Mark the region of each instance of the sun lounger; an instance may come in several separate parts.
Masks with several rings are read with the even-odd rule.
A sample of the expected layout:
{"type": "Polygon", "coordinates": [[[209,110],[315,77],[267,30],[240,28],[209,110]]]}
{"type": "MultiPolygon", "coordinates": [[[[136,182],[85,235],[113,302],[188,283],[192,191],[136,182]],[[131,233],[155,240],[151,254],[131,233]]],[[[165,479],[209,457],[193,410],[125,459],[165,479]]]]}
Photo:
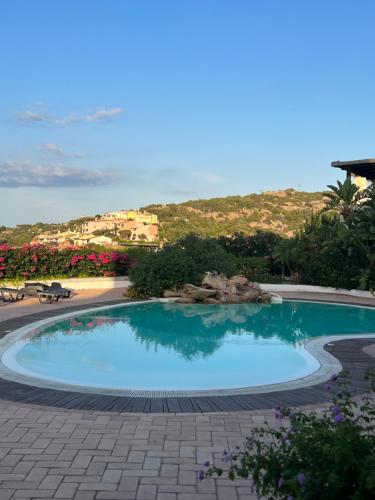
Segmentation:
{"type": "Polygon", "coordinates": [[[1,287],[0,290],[0,295],[3,301],[6,302],[14,302],[17,300],[24,299],[22,298],[24,297],[19,294],[19,289],[6,287],[1,287]]]}
{"type": "Polygon", "coordinates": [[[58,297],[66,298],[70,298],[72,290],[65,288],[61,287],[61,283],[56,282],[52,282],[50,286],[44,283],[38,282],[26,282],[24,287],[41,287],[41,290],[46,291],[52,292],[60,296],[58,297]]]}
{"type": "Polygon", "coordinates": [[[3,301],[13,302],[17,300],[21,300],[25,297],[38,297],[40,303],[49,303],[58,301],[61,298],[69,298],[71,295],[71,290],[62,287],[60,283],[54,282],[49,286],[43,283],[35,282],[33,283],[25,283],[25,286],[20,289],[5,287],[0,287],[0,296],[3,301]]]}

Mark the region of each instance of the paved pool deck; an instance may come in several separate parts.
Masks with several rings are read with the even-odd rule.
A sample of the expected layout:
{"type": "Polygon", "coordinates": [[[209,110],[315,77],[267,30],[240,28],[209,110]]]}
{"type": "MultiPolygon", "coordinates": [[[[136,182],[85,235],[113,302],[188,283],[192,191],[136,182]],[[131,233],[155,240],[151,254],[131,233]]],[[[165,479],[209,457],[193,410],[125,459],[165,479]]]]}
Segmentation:
{"type": "MultiPolygon", "coordinates": [[[[126,409],[113,407],[108,411],[61,407],[31,402],[17,402],[17,388],[10,394],[4,394],[0,385],[0,500],[51,498],[84,500],[109,499],[160,500],[256,500],[250,489],[250,482],[244,480],[232,482],[224,478],[197,481],[196,473],[206,459],[220,464],[223,449],[233,450],[238,446],[243,447],[245,439],[252,427],[261,425],[265,422],[273,426],[277,425],[272,408],[247,411],[243,408],[236,411],[208,411],[203,408],[197,413],[145,413],[121,411],[126,409]]],[[[112,295],[103,300],[91,290],[90,297],[82,296],[61,304],[45,305],[40,308],[38,303],[11,304],[0,307],[0,331],[4,334],[33,317],[38,318],[59,314],[69,308],[79,308],[105,302],[116,303],[124,299],[112,295]],[[7,310],[7,319],[3,314],[7,310]]],[[[373,341],[365,344],[346,345],[347,360],[355,367],[354,378],[359,377],[365,365],[375,366],[373,341]]],[[[322,294],[285,294],[285,298],[325,300],[375,306],[375,300],[340,296],[322,297],[322,294]]],[[[320,411],[325,405],[304,405],[305,409],[314,408],[320,411]]],[[[33,400],[33,389],[29,387],[29,398],[33,400]]]]}

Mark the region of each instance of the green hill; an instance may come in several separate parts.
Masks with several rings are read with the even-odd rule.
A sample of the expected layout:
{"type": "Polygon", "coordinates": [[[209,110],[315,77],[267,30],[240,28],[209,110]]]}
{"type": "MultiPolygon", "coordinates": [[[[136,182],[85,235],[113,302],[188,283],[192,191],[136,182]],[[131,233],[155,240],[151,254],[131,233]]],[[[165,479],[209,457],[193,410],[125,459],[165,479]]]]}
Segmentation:
{"type": "Polygon", "coordinates": [[[289,189],[286,190],[241,196],[233,196],[189,201],[177,204],[154,204],[141,208],[159,216],[161,240],[173,241],[192,232],[204,236],[230,235],[236,232],[242,232],[246,234],[251,234],[257,229],[269,230],[285,236],[291,236],[301,226],[308,215],[313,211],[321,209],[324,205],[322,192],[302,192],[289,189]]]}
{"type": "MultiPolygon", "coordinates": [[[[308,215],[313,211],[321,209],[324,205],[322,192],[302,192],[287,188],[287,190],[240,196],[231,196],[207,199],[193,200],[177,204],[155,204],[143,207],[142,209],[158,215],[160,223],[160,236],[162,241],[174,241],[192,232],[204,236],[212,236],[229,235],[239,231],[249,235],[259,229],[272,231],[285,236],[291,236],[301,226],[308,215]]],[[[12,245],[21,245],[29,242],[37,235],[47,231],[54,231],[78,230],[85,218],[81,218],[64,223],[54,224],[39,223],[31,225],[23,224],[11,229],[0,225],[0,242],[5,241],[12,245]]]]}

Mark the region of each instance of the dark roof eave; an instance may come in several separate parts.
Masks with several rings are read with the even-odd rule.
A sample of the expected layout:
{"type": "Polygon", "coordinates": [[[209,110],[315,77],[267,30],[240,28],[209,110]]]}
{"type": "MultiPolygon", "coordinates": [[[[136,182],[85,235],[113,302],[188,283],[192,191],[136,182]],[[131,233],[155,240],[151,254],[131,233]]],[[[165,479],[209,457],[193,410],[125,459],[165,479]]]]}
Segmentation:
{"type": "Polygon", "coordinates": [[[331,163],[331,166],[335,168],[339,168],[355,175],[367,178],[367,179],[372,181],[375,180],[375,158],[370,158],[372,159],[368,159],[349,161],[336,161],[331,163]]]}

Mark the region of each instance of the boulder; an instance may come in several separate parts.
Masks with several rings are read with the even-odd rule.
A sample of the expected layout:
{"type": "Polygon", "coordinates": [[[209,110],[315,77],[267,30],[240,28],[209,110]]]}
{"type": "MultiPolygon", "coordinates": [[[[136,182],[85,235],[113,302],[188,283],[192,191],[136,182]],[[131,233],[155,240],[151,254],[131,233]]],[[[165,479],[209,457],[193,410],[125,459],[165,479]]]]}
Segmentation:
{"type": "Polygon", "coordinates": [[[206,272],[202,281],[202,286],[216,290],[223,290],[227,287],[228,279],[224,274],[219,274],[215,272],[206,272]]]}
{"type": "Polygon", "coordinates": [[[271,296],[270,294],[266,292],[262,292],[260,296],[259,297],[259,302],[269,304],[267,303],[271,303],[271,296]]]}
{"type": "Polygon", "coordinates": [[[266,292],[262,291],[258,284],[249,282],[245,276],[240,275],[229,278],[222,274],[207,272],[202,281],[202,288],[191,284],[186,284],[179,290],[165,290],[164,297],[180,297],[175,301],[178,303],[192,304],[198,302],[210,304],[228,304],[257,303],[266,304],[271,303],[272,295],[266,292]]]}
{"type": "Polygon", "coordinates": [[[221,304],[223,303],[219,300],[215,298],[211,297],[207,298],[202,301],[207,304],[221,304]]]}
{"type": "Polygon", "coordinates": [[[242,291],[242,292],[240,295],[242,299],[243,302],[257,302],[261,294],[260,294],[258,290],[251,287],[248,287],[246,290],[242,291]]]}
{"type": "Polygon", "coordinates": [[[173,289],[166,289],[165,291],[164,289],[163,296],[165,298],[169,298],[180,297],[180,291],[173,289]]]}
{"type": "Polygon", "coordinates": [[[181,290],[180,292],[180,296],[184,298],[191,298],[196,300],[201,301],[209,297],[212,297],[216,295],[216,290],[198,287],[194,285],[190,284],[186,284],[181,290]]]}
{"type": "Polygon", "coordinates": [[[249,282],[245,276],[239,275],[238,276],[234,276],[232,277],[228,280],[228,284],[229,286],[232,284],[242,286],[248,285],[249,283],[249,282]]]}

